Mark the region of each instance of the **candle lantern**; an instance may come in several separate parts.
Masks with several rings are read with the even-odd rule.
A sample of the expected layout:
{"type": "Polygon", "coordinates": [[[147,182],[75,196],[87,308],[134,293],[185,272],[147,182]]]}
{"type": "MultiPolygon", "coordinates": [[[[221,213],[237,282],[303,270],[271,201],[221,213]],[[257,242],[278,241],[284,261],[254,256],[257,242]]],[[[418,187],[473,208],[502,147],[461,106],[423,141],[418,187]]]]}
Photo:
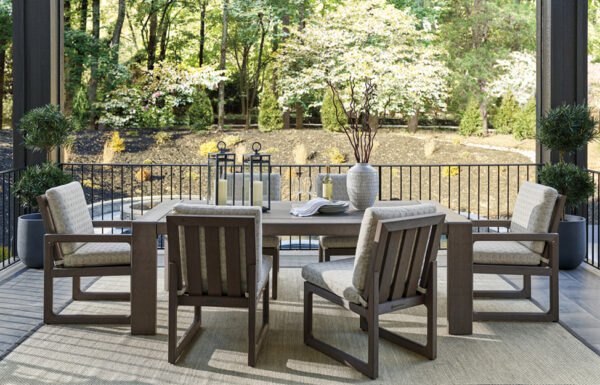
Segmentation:
{"type": "MultiPolygon", "coordinates": [[[[229,183],[233,183],[233,189],[235,192],[235,178],[228,178],[228,174],[235,172],[235,166],[236,156],[226,148],[226,144],[221,140],[217,145],[218,151],[213,153],[208,153],[208,167],[207,176],[208,180],[207,187],[207,204],[227,205],[228,203],[228,179],[232,179],[229,183]]],[[[235,205],[235,195],[231,203],[235,205]]]]}
{"type": "Polygon", "coordinates": [[[244,181],[242,185],[242,197],[244,205],[258,206],[262,207],[263,212],[269,211],[271,207],[271,158],[270,154],[260,153],[261,145],[258,141],[252,144],[253,153],[243,154],[243,167],[244,181]]]}

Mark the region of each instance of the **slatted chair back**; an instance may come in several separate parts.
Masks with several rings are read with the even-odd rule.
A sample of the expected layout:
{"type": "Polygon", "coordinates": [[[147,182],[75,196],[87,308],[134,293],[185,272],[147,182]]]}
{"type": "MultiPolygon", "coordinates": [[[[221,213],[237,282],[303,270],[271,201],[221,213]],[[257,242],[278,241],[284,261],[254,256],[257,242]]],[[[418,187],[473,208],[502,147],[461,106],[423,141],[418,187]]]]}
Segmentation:
{"type": "Polygon", "coordinates": [[[169,262],[177,271],[177,290],[195,296],[235,297],[240,298],[256,286],[262,265],[260,225],[262,210],[257,207],[231,207],[181,204],[174,207],[175,214],[167,216],[167,231],[169,239],[169,262]]]}
{"type": "Polygon", "coordinates": [[[379,303],[393,301],[416,296],[418,292],[425,293],[429,288],[428,279],[432,262],[436,260],[445,214],[429,214],[399,219],[380,220],[377,225],[375,240],[366,283],[366,298],[370,303],[372,295],[369,291],[374,277],[378,276],[379,303]]]}
{"type": "MultiPolygon", "coordinates": [[[[336,200],[347,201],[349,200],[347,189],[347,174],[329,174],[332,181],[332,200],[336,200]]],[[[315,190],[318,197],[322,197],[323,190],[322,188],[324,179],[326,174],[319,173],[315,179],[315,190]]]]}

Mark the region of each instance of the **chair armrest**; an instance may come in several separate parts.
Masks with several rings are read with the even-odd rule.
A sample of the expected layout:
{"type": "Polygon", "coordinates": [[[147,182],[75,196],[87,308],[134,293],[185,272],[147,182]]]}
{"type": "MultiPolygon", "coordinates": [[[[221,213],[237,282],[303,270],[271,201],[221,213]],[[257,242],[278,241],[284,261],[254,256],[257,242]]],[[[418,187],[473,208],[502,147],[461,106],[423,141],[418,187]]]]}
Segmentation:
{"type": "Polygon", "coordinates": [[[558,233],[472,233],[472,242],[483,241],[535,241],[554,242],[558,240],[558,233]]]}
{"type": "Polygon", "coordinates": [[[511,220],[471,220],[473,227],[504,227],[509,228],[511,224],[511,220]]]}
{"type": "Polygon", "coordinates": [[[82,242],[105,243],[110,243],[114,242],[121,243],[127,243],[131,244],[132,235],[116,234],[46,234],[44,238],[46,243],[47,242],[54,244],[61,242],[82,242]]]}
{"type": "Polygon", "coordinates": [[[132,221],[128,220],[94,220],[93,222],[92,220],[93,227],[112,228],[122,228],[131,227],[132,223],[132,221]]]}

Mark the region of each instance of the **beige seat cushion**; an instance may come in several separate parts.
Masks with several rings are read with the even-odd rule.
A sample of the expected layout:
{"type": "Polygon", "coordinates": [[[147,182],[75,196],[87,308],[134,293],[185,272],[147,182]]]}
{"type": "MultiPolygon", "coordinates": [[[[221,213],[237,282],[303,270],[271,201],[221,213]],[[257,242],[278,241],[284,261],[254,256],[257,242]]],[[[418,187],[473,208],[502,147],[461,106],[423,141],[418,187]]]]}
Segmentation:
{"type": "Polygon", "coordinates": [[[62,262],[65,267],[79,267],[102,266],[129,265],[131,261],[130,245],[127,243],[85,243],[74,252],[70,254],[65,254],[62,262]]]}
{"type": "MultiPolygon", "coordinates": [[[[262,210],[258,207],[230,206],[219,206],[200,204],[191,204],[179,203],[174,208],[174,214],[199,215],[197,216],[207,215],[254,216],[255,220],[255,248],[257,272],[256,277],[257,285],[264,274],[262,271],[263,266],[262,249],[262,210]]],[[[219,240],[206,239],[204,227],[199,226],[199,234],[201,266],[201,275],[203,291],[208,292],[207,266],[206,263],[206,246],[207,242],[219,242],[221,274],[222,292],[227,294],[227,273],[226,250],[227,245],[224,226],[219,229],[219,240]]],[[[243,291],[247,291],[246,262],[245,233],[243,229],[240,229],[239,239],[240,257],[241,286],[243,291]]],[[[188,281],[188,274],[186,260],[185,235],[183,231],[183,227],[180,227],[179,231],[183,286],[186,286],[188,281]]]]}
{"type": "MultiPolygon", "coordinates": [[[[49,207],[56,230],[57,234],[94,234],[94,230],[91,217],[86,202],[84,193],[81,185],[77,182],[71,182],[71,183],[46,190],[46,195],[49,207]]],[[[76,243],[61,243],[61,249],[64,255],[73,253],[85,243],[78,242],[76,243]]]]}
{"type": "Polygon", "coordinates": [[[398,219],[413,216],[432,214],[436,212],[435,206],[430,204],[412,204],[392,207],[376,207],[368,208],[365,212],[361,225],[354,264],[354,270],[352,282],[361,295],[364,290],[368,267],[374,244],[374,238],[379,220],[394,219],[398,219]]]}
{"type": "Polygon", "coordinates": [[[356,248],[358,240],[358,237],[331,236],[319,236],[319,243],[322,248],[356,248]]]}
{"type": "MultiPolygon", "coordinates": [[[[335,200],[348,201],[349,197],[347,191],[347,174],[330,174],[332,182],[332,199],[335,200]]],[[[323,180],[327,174],[318,174],[315,180],[315,190],[318,197],[322,197],[322,190],[323,180]]]]}
{"type": "MultiPolygon", "coordinates": [[[[548,232],[554,208],[558,195],[557,191],[550,187],[525,181],[520,187],[518,195],[516,200],[510,227],[511,232],[518,232],[543,233],[548,232]]],[[[541,254],[544,250],[545,243],[540,241],[522,241],[521,243],[526,246],[532,251],[536,253],[541,254]]]]}
{"type": "Polygon", "coordinates": [[[330,262],[318,263],[314,263],[306,265],[302,268],[302,277],[307,281],[335,294],[351,302],[358,304],[366,304],[366,300],[362,299],[359,293],[352,283],[354,267],[354,258],[349,258],[330,262]]]}
{"type": "Polygon", "coordinates": [[[263,239],[263,248],[275,248],[279,247],[280,242],[279,237],[275,236],[264,236],[263,239]]]}
{"type": "Polygon", "coordinates": [[[473,248],[473,262],[476,264],[513,265],[527,265],[532,266],[539,265],[542,259],[541,255],[534,252],[520,242],[514,241],[479,241],[474,243],[473,248]]]}

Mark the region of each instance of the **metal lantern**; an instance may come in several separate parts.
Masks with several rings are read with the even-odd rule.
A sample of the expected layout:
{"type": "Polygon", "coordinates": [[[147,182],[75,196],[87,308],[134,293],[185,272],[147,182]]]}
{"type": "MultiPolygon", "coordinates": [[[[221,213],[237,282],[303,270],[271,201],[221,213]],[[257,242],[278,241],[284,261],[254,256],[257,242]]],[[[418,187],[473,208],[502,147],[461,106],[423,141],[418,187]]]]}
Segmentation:
{"type": "MultiPolygon", "coordinates": [[[[229,173],[234,173],[235,167],[236,156],[226,148],[225,142],[219,141],[217,145],[218,152],[208,153],[208,166],[207,203],[213,203],[217,205],[228,205],[228,183],[233,183],[233,191],[235,191],[235,178],[228,178],[229,173]]],[[[235,205],[235,195],[231,203],[235,205]]]]}
{"type": "Polygon", "coordinates": [[[252,146],[253,153],[243,154],[243,172],[242,195],[243,205],[262,206],[263,212],[269,211],[271,207],[271,180],[270,176],[271,172],[271,158],[270,154],[259,153],[262,147],[259,142],[254,142],[252,146]]]}

